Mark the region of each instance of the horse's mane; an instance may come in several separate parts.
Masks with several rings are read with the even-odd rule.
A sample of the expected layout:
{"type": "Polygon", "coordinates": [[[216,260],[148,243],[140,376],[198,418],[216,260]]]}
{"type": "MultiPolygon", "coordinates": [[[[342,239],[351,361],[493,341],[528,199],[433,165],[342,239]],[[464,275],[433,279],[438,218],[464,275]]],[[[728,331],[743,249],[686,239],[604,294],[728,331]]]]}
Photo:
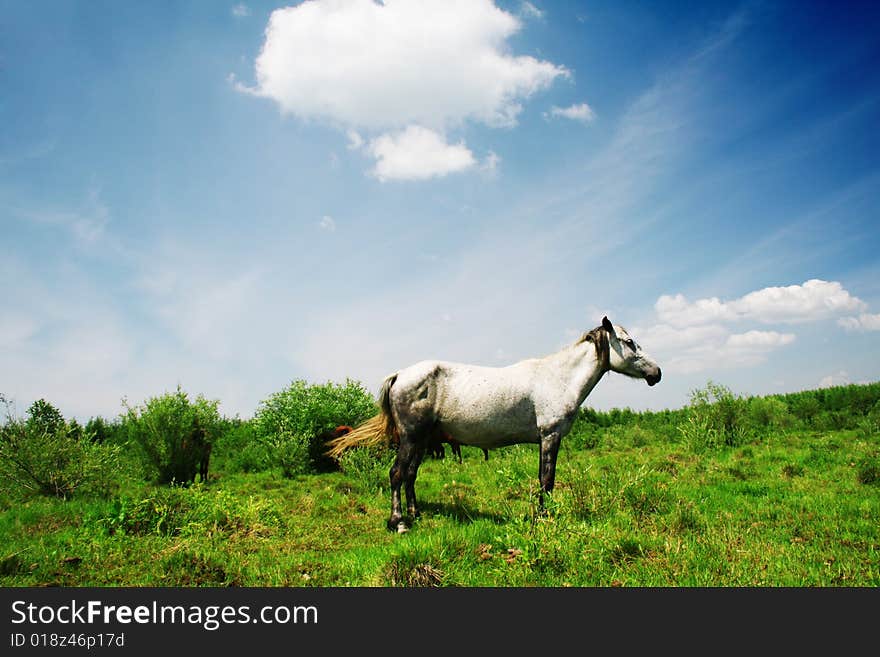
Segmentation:
{"type": "Polygon", "coordinates": [[[593,343],[596,350],[597,359],[602,366],[607,368],[610,358],[610,347],[607,332],[600,326],[585,332],[575,341],[574,345],[578,345],[588,341],[593,343]]]}

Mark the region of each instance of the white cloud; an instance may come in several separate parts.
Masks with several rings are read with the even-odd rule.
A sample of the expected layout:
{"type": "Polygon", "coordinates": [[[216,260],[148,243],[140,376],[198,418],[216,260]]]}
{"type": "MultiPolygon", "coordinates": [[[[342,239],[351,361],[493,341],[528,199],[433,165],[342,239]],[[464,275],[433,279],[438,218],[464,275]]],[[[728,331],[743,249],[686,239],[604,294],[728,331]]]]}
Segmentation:
{"type": "Polygon", "coordinates": [[[788,333],[780,333],[773,331],[764,331],[752,330],[745,333],[730,335],[726,342],[726,346],[735,350],[767,350],[792,343],[795,339],[795,335],[788,333]]]}
{"type": "Polygon", "coordinates": [[[472,153],[462,141],[457,144],[448,144],[442,135],[429,129],[413,125],[398,133],[383,135],[372,140],[366,149],[377,160],[371,174],[381,181],[396,180],[422,180],[434,177],[442,177],[449,174],[466,170],[474,166],[476,161],[472,153]]]}
{"type": "Polygon", "coordinates": [[[266,287],[263,269],[253,268],[243,271],[234,271],[228,267],[219,269],[211,268],[195,260],[191,263],[180,262],[184,256],[175,246],[152,255],[155,262],[148,263],[142,275],[136,282],[135,288],[146,294],[144,300],[153,316],[179,345],[187,350],[191,357],[204,357],[217,361],[230,360],[246,352],[240,336],[253,335],[252,309],[262,302],[260,294],[266,287]]]}
{"type": "Polygon", "coordinates": [[[842,327],[849,331],[880,331],[880,314],[863,313],[858,316],[851,316],[840,318],[837,323],[842,327]]]}
{"type": "Polygon", "coordinates": [[[488,176],[493,178],[497,173],[501,160],[500,156],[499,156],[491,150],[489,153],[480,164],[480,170],[488,176]]]}
{"type": "Polygon", "coordinates": [[[324,215],[321,219],[318,224],[321,229],[330,232],[336,231],[336,223],[334,219],[328,215],[324,215]]]}
{"type": "Polygon", "coordinates": [[[251,15],[251,10],[246,4],[242,3],[238,3],[232,7],[231,11],[232,15],[237,18],[241,18],[246,17],[251,15]]]}
{"type": "Polygon", "coordinates": [[[682,326],[721,321],[753,320],[766,323],[797,323],[827,319],[841,313],[855,311],[867,308],[865,303],[845,290],[840,283],[813,279],[802,284],[783,287],[768,287],[752,292],[732,301],[723,301],[716,297],[700,299],[691,303],[682,294],[661,296],[654,306],[660,321],[676,326],[682,326]]]}
{"type": "Polygon", "coordinates": [[[817,384],[819,388],[826,388],[838,386],[848,385],[851,383],[848,372],[842,370],[836,373],[828,375],[822,378],[817,384]]]}
{"type": "Polygon", "coordinates": [[[764,362],[771,351],[793,343],[796,338],[795,334],[753,330],[735,334],[720,324],[708,324],[678,328],[667,324],[658,324],[645,329],[634,327],[633,333],[638,339],[662,364],[664,371],[687,374],[716,369],[726,369],[751,366],[764,362]]]}
{"type": "Polygon", "coordinates": [[[519,19],[495,6],[491,0],[387,0],[383,4],[370,0],[318,0],[272,11],[265,39],[256,63],[256,86],[249,92],[276,101],[283,112],[305,119],[322,119],[348,127],[388,130],[414,123],[440,129],[471,119],[493,126],[514,126],[523,100],[552,83],[556,78],[570,75],[564,67],[529,56],[516,56],[510,53],[507,41],[522,28],[519,19]]]}
{"type": "Polygon", "coordinates": [[[544,12],[532,3],[526,0],[522,0],[520,4],[520,15],[524,17],[524,18],[537,19],[543,18],[544,12]]]}
{"type": "MultiPolygon", "coordinates": [[[[527,99],[559,78],[571,76],[567,68],[529,56],[512,54],[509,41],[522,27],[521,19],[497,7],[492,0],[314,0],[271,12],[263,45],[255,64],[256,85],[248,87],[233,76],[228,79],[236,91],[275,100],[282,112],[306,120],[320,120],[347,132],[349,150],[365,151],[378,161],[369,173],[379,180],[422,180],[471,169],[495,175],[499,158],[491,151],[476,168],[476,158],[463,143],[447,144],[445,134],[471,120],[492,127],[514,127],[527,99]]],[[[544,14],[532,4],[524,1],[519,9],[522,17],[537,18],[544,14]]]]}
{"type": "Polygon", "coordinates": [[[363,137],[356,131],[350,128],[347,132],[347,136],[349,141],[347,146],[349,150],[358,150],[365,144],[363,137]]]}
{"type": "Polygon", "coordinates": [[[582,103],[563,108],[556,106],[552,106],[549,112],[544,112],[545,119],[562,118],[578,121],[585,123],[592,122],[595,118],[595,114],[591,107],[586,103],[582,103]]]}

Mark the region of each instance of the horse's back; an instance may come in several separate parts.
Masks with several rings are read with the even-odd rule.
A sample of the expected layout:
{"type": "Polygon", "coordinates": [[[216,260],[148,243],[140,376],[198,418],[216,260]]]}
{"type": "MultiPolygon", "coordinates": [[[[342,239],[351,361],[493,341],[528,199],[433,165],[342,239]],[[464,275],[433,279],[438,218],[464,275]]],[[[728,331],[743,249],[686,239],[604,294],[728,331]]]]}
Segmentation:
{"type": "Polygon", "coordinates": [[[430,414],[430,421],[436,423],[459,442],[470,445],[492,447],[537,440],[536,418],[528,369],[515,367],[495,368],[441,361],[423,361],[399,372],[395,387],[395,399],[421,414],[430,414]]]}

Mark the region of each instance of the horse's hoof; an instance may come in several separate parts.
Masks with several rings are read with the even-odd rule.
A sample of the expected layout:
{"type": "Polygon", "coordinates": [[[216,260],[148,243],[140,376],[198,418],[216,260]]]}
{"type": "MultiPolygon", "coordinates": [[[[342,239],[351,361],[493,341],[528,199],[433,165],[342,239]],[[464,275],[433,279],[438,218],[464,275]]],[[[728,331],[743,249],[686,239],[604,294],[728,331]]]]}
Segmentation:
{"type": "Polygon", "coordinates": [[[402,534],[406,533],[410,530],[409,529],[403,521],[402,521],[398,523],[397,528],[396,530],[398,534],[402,534]]]}

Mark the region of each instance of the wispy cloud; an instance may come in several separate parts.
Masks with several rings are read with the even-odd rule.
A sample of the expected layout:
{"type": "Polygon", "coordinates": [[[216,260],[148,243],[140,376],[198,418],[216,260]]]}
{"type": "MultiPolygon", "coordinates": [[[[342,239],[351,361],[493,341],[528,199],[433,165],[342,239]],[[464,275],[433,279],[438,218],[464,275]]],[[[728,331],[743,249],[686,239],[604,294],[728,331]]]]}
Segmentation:
{"type": "Polygon", "coordinates": [[[249,6],[244,3],[238,3],[232,7],[231,12],[234,17],[238,18],[242,18],[250,16],[252,12],[249,6]]]}
{"type": "Polygon", "coordinates": [[[840,318],[837,324],[849,331],[858,331],[862,332],[873,331],[880,331],[880,314],[863,313],[857,316],[851,316],[840,318]]]}
{"type": "Polygon", "coordinates": [[[535,5],[527,0],[522,0],[520,3],[519,15],[527,19],[540,19],[544,17],[545,13],[535,5]]]}
{"type": "Polygon", "coordinates": [[[592,108],[586,103],[579,103],[563,108],[556,106],[552,106],[551,109],[543,114],[544,118],[548,120],[558,118],[563,118],[584,123],[591,123],[595,118],[595,114],[592,108]]]}
{"type": "Polygon", "coordinates": [[[823,377],[815,384],[820,388],[828,388],[838,386],[850,385],[851,381],[848,372],[844,370],[841,370],[837,372],[823,377]]]}
{"type": "MultiPolygon", "coordinates": [[[[515,203],[498,209],[497,225],[487,218],[484,229],[454,251],[445,253],[441,267],[422,268],[397,278],[385,278],[382,289],[367,300],[332,309],[335,321],[318,329],[307,327],[295,344],[293,362],[312,376],[353,376],[373,386],[392,370],[424,358],[439,358],[499,365],[499,353],[510,362],[551,352],[572,339],[564,330],[575,325],[578,333],[596,325],[584,308],[591,302],[606,308],[628,299],[634,285],[613,255],[640,234],[656,217],[638,210],[654,193],[690,144],[689,129],[706,70],[688,60],[681,69],[667,72],[633,102],[609,125],[610,136],[604,145],[551,184],[520,194],[515,203]],[[445,308],[452,320],[439,321],[437,308],[445,308]]],[[[729,366],[761,360],[774,350],[793,343],[794,335],[782,331],[753,333],[713,327],[703,354],[720,347],[729,366]]],[[[661,337],[675,334],[673,327],[663,326],[661,337]]]]}
{"type": "Polygon", "coordinates": [[[328,215],[324,215],[318,223],[319,228],[326,231],[330,232],[334,232],[336,230],[337,226],[336,222],[333,217],[328,215]]]}
{"type": "Polygon", "coordinates": [[[113,219],[111,210],[103,199],[100,188],[96,184],[87,190],[83,198],[63,206],[56,204],[48,204],[42,201],[15,199],[7,201],[8,212],[11,216],[35,226],[40,226],[65,233],[71,238],[71,244],[82,252],[93,253],[127,259],[132,255],[111,230],[113,219]]]}

